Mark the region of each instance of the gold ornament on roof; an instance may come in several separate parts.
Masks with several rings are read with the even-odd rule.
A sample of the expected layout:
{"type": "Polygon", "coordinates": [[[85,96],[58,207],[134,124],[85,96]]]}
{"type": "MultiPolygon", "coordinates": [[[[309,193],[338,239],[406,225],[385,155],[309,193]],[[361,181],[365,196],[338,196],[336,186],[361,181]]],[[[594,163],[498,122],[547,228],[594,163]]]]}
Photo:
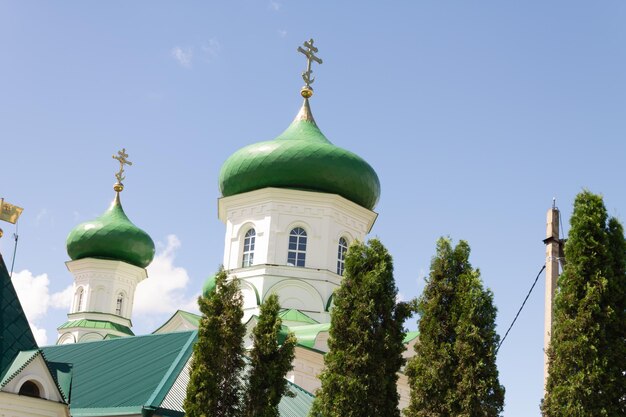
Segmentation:
{"type": "Polygon", "coordinates": [[[124,189],[123,183],[121,182],[125,179],[124,172],[124,165],[132,166],[132,162],[127,159],[129,155],[126,152],[124,147],[121,151],[118,151],[117,156],[113,154],[112,158],[118,160],[120,164],[120,170],[115,175],[117,182],[114,186],[114,190],[119,193],[124,189]]]}
{"type": "Polygon", "coordinates": [[[313,94],[313,90],[311,86],[315,79],[311,77],[312,72],[311,65],[313,61],[319,64],[323,64],[323,60],[314,55],[318,50],[314,45],[314,41],[312,38],[308,41],[305,41],[303,45],[304,49],[301,45],[297,50],[302,53],[307,57],[307,67],[306,71],[302,73],[302,77],[305,83],[301,90],[301,95],[305,98],[310,98],[313,94]]]}

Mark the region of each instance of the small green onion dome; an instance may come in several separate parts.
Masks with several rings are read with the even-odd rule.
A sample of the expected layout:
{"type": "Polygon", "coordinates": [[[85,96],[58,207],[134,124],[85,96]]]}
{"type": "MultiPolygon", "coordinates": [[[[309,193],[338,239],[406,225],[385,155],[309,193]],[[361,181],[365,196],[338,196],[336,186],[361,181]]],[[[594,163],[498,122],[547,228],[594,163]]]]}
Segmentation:
{"type": "Polygon", "coordinates": [[[370,210],[374,208],[380,196],[380,184],[377,174],[371,166],[356,154],[333,145],[323,134],[315,123],[307,99],[305,99],[302,108],[294,121],[280,136],[273,140],[256,143],[240,149],[230,156],[223,165],[220,172],[219,183],[220,192],[225,197],[269,187],[298,189],[338,194],[355,203],[370,210]]]}
{"type": "Polygon", "coordinates": [[[203,285],[202,290],[202,296],[207,297],[215,290],[216,286],[216,277],[217,276],[213,275],[207,279],[203,285]]]}
{"type": "Polygon", "coordinates": [[[90,257],[95,258],[118,260],[143,268],[147,267],[154,258],[155,250],[154,242],[148,234],[133,224],[125,214],[121,204],[118,192],[109,209],[101,216],[93,220],[80,224],[73,229],[68,236],[66,243],[68,254],[72,260],[76,260],[90,257]]]}

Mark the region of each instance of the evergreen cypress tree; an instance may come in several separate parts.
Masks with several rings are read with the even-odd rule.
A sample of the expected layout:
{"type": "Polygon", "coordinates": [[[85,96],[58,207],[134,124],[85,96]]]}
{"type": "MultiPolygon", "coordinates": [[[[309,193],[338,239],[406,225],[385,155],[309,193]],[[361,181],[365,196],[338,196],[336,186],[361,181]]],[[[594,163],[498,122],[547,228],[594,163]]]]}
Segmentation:
{"type": "Polygon", "coordinates": [[[283,320],[279,317],[280,307],[277,294],[269,295],[261,306],[258,322],[253,331],[254,346],[250,353],[251,364],[246,396],[244,417],[279,417],[278,405],[281,400],[282,396],[289,393],[285,374],[293,368],[292,364],[296,342],[295,335],[291,331],[280,345],[279,338],[283,320]]]}
{"type": "Polygon", "coordinates": [[[412,312],[410,304],[396,302],[397,290],[393,276],[392,258],[382,244],[374,238],[368,245],[356,241],[350,248],[346,256],[344,277],[340,286],[334,293],[334,307],[332,311],[329,343],[329,351],[325,357],[326,368],[320,376],[322,387],[318,391],[310,415],[314,417],[399,417],[397,386],[398,372],[403,363],[402,353],[404,349],[403,340],[405,333],[403,324],[412,312]]]}
{"type": "Polygon", "coordinates": [[[483,288],[478,270],[473,269],[469,261],[470,249],[468,244],[462,240],[453,250],[449,239],[441,238],[437,243],[437,252],[431,263],[431,270],[423,293],[418,302],[417,310],[420,315],[419,326],[419,338],[415,346],[416,355],[410,359],[406,371],[411,389],[411,401],[404,414],[409,417],[426,417],[434,416],[449,417],[498,416],[503,409],[504,388],[499,384],[495,353],[499,338],[495,331],[496,309],[493,304],[493,293],[483,288]]]}
{"type": "Polygon", "coordinates": [[[626,337],[625,303],[626,279],[625,271],[626,255],[626,246],[623,229],[616,219],[607,220],[607,212],[601,197],[585,191],[576,196],[574,210],[570,221],[571,227],[565,249],[565,264],[563,272],[558,281],[554,309],[554,319],[550,346],[548,350],[549,372],[542,412],[547,417],[572,416],[626,416],[626,337]]]}
{"type": "Polygon", "coordinates": [[[198,332],[198,340],[194,347],[189,381],[184,407],[187,417],[236,417],[241,415],[241,397],[243,393],[241,375],[245,364],[243,340],[246,330],[245,326],[242,322],[243,312],[243,299],[236,279],[228,281],[226,272],[221,268],[216,276],[216,288],[207,297],[201,296],[198,301],[202,316],[198,332]]]}

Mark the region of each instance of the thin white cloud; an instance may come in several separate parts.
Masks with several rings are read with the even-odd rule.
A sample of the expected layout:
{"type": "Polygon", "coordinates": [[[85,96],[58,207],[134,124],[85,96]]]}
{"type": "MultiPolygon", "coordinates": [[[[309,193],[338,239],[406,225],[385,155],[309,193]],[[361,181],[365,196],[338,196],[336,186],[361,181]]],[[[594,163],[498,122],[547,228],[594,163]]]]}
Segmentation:
{"type": "Polygon", "coordinates": [[[194,305],[197,295],[190,298],[185,295],[189,280],[187,270],[174,264],[176,251],[180,248],[182,242],[174,235],[168,235],[167,243],[155,257],[153,261],[148,267],[148,277],[138,285],[136,290],[133,310],[134,314],[148,318],[154,318],[154,314],[172,314],[178,309],[185,309],[194,305]]]}
{"type": "Polygon", "coordinates": [[[287,31],[283,29],[281,29],[277,31],[279,36],[283,38],[287,36],[287,31]]]}
{"type": "Polygon", "coordinates": [[[51,294],[49,306],[53,308],[62,309],[67,309],[68,311],[71,305],[72,299],[74,293],[74,289],[73,285],[70,285],[63,290],[63,291],[51,294]]]}
{"type": "Polygon", "coordinates": [[[46,330],[42,328],[38,328],[34,323],[29,322],[30,327],[38,346],[44,346],[48,344],[48,339],[46,330]]]}
{"type": "Polygon", "coordinates": [[[279,11],[281,7],[281,3],[278,2],[274,0],[271,0],[269,4],[269,8],[275,11],[279,11]]]}
{"type": "Polygon", "coordinates": [[[71,285],[62,291],[57,293],[49,294],[49,279],[47,274],[33,275],[29,270],[24,270],[13,274],[12,281],[23,309],[28,320],[36,340],[39,345],[46,345],[48,340],[45,328],[39,328],[41,318],[44,319],[49,308],[68,309],[71,303],[72,291],[71,285]]]}
{"type": "Polygon", "coordinates": [[[48,212],[46,208],[42,208],[38,213],[36,216],[35,221],[36,226],[39,226],[42,221],[48,217],[48,212]]]}
{"type": "Polygon", "coordinates": [[[186,68],[191,68],[192,64],[193,56],[193,47],[185,47],[175,46],[171,51],[171,56],[182,66],[186,68]]]}
{"type": "Polygon", "coordinates": [[[204,53],[206,62],[210,62],[216,59],[221,51],[221,45],[219,41],[214,38],[210,38],[201,48],[204,53]]]}

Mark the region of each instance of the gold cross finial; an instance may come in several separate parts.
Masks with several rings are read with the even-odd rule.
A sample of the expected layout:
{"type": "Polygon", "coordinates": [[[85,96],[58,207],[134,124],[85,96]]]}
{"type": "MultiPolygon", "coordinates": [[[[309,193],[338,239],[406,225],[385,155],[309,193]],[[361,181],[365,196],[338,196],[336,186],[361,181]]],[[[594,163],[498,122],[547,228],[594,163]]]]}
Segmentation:
{"type": "Polygon", "coordinates": [[[129,155],[126,152],[124,147],[122,150],[118,152],[117,156],[113,154],[112,158],[118,160],[120,164],[120,168],[119,172],[115,174],[117,182],[114,186],[114,190],[117,192],[121,192],[123,190],[123,186],[122,182],[125,178],[124,173],[124,165],[129,165],[130,167],[133,163],[127,160],[129,155]]]}
{"type": "Polygon", "coordinates": [[[302,73],[302,77],[306,85],[301,89],[301,95],[306,98],[312,97],[313,91],[311,85],[315,79],[311,77],[312,72],[311,65],[313,60],[319,64],[323,64],[323,60],[314,55],[318,50],[314,45],[314,41],[312,38],[308,41],[305,41],[303,45],[306,49],[300,46],[297,50],[302,53],[307,57],[307,67],[306,71],[302,73]]]}

